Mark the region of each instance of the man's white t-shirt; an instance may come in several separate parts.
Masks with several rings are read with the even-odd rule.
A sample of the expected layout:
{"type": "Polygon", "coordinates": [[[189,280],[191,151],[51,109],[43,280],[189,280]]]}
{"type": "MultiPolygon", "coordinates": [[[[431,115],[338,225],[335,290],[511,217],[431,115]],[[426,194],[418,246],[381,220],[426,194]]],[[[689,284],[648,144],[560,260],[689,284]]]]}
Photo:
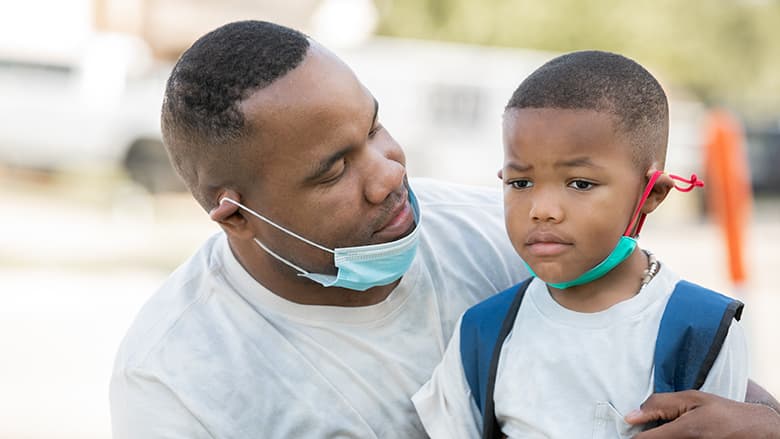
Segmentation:
{"type": "Polygon", "coordinates": [[[500,191],[415,179],[411,184],[419,200],[422,214],[419,249],[412,265],[393,292],[382,303],[358,308],[302,305],[290,302],[268,291],[243,269],[231,252],[224,234],[217,234],[172,275],[143,308],[122,343],[115,363],[110,392],[114,439],[199,438],[426,438],[410,399],[439,363],[460,314],[468,307],[528,276],[506,237],[500,191]]]}
{"type": "MultiPolygon", "coordinates": [[[[581,313],[565,309],[553,299],[542,281],[534,279],[527,290],[511,332],[504,342],[500,356],[494,393],[495,413],[504,434],[511,438],[630,438],[642,430],[624,423],[623,416],[636,409],[653,391],[653,357],[656,337],[663,311],[679,278],[663,264],[656,276],[634,297],[597,313],[581,313]]],[[[435,370],[431,379],[412,398],[425,427],[432,438],[477,438],[481,436],[482,417],[473,399],[463,371],[460,354],[460,319],[441,364],[435,370]]],[[[701,390],[743,402],[746,393],[748,376],[748,360],[745,336],[739,323],[733,321],[724,344],[701,390]]]]}

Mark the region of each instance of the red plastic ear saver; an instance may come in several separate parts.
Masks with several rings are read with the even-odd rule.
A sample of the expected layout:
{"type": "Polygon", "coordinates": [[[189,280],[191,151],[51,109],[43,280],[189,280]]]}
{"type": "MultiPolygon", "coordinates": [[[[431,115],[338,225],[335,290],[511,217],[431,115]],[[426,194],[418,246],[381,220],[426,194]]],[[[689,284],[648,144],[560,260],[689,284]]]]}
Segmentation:
{"type": "MultiPolygon", "coordinates": [[[[672,179],[686,183],[689,185],[685,187],[681,187],[676,184],[673,186],[679,191],[684,192],[688,192],[692,190],[696,187],[704,187],[704,182],[698,178],[696,174],[692,172],[690,179],[686,179],[677,175],[669,174],[672,179]]],[[[660,170],[656,172],[661,172],[660,170]]]]}
{"type": "MultiPolygon", "coordinates": [[[[627,228],[624,233],[624,236],[630,236],[635,237],[639,235],[646,218],[646,214],[640,214],[642,208],[657,181],[664,172],[662,171],[656,171],[649,180],[637,207],[627,228]],[[636,224],[636,232],[631,236],[631,232],[636,224]]],[[[687,186],[678,186],[675,182],[674,188],[682,192],[689,192],[696,187],[704,187],[704,182],[693,172],[690,178],[688,179],[672,174],[667,174],[673,179],[687,184],[687,186]]]]}

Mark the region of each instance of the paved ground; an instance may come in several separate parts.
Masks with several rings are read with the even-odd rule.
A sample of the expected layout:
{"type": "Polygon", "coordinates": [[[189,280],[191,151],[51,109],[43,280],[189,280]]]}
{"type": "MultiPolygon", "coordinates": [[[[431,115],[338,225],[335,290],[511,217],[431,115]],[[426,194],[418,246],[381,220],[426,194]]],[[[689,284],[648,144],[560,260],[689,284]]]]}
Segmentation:
{"type": "MultiPolygon", "coordinates": [[[[169,271],[186,258],[215,228],[189,197],[169,196],[152,198],[103,174],[51,177],[0,170],[0,299],[0,353],[0,438],[110,438],[107,387],[116,347],[135,313],[169,271]]],[[[754,219],[749,248],[752,280],[743,293],[752,354],[752,376],[780,397],[780,347],[773,335],[780,333],[780,294],[776,277],[780,270],[780,201],[760,202],[754,219]]],[[[642,245],[656,252],[663,261],[691,280],[728,291],[722,244],[716,227],[697,221],[689,206],[671,201],[665,214],[654,217],[643,234],[642,245]]]]}

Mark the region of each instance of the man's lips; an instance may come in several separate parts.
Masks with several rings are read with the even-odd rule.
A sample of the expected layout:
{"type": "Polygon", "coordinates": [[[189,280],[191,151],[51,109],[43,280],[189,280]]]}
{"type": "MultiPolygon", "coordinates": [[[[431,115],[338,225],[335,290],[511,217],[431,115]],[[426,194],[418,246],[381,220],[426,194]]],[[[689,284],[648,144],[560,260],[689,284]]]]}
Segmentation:
{"type": "Polygon", "coordinates": [[[387,239],[396,239],[410,230],[414,223],[414,218],[412,209],[407,197],[405,197],[403,202],[393,209],[387,222],[373,233],[375,237],[381,237],[387,239]]]}

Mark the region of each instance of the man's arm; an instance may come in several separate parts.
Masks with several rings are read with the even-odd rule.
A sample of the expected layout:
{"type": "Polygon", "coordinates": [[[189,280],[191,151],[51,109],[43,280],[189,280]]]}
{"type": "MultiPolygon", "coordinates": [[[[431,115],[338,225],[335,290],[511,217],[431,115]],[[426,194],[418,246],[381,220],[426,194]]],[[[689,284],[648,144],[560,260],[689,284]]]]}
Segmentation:
{"type": "Polygon", "coordinates": [[[780,406],[775,398],[754,382],[749,381],[746,402],[738,402],[707,393],[693,390],[673,393],[654,394],[644,402],[639,410],[626,416],[626,421],[631,424],[641,424],[662,420],[672,420],[662,426],[640,433],[635,439],[687,438],[780,439],[780,406]]]}

